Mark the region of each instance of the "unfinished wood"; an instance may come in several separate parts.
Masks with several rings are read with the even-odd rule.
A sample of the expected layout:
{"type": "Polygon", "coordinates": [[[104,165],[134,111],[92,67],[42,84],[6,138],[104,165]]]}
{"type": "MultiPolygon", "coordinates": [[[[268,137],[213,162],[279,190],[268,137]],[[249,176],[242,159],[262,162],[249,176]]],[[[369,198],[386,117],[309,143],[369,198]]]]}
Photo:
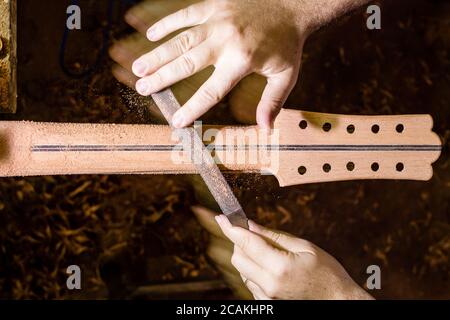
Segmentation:
{"type": "Polygon", "coordinates": [[[16,0],[0,0],[0,80],[0,112],[11,113],[16,113],[16,107],[17,85],[16,76],[17,55],[16,52],[17,31],[16,18],[16,0]]]}
{"type": "MultiPolygon", "coordinates": [[[[211,149],[222,170],[249,172],[263,172],[275,175],[282,186],[316,182],[362,179],[399,179],[426,180],[432,177],[432,164],[440,156],[441,144],[439,137],[432,132],[432,118],[426,115],[392,116],[344,116],[306,112],[284,109],[276,120],[274,132],[270,135],[253,127],[203,127],[203,140],[211,149]]],[[[134,125],[66,124],[18,122],[0,122],[0,176],[21,176],[79,174],[139,174],[174,173],[179,174],[196,173],[190,159],[190,155],[183,151],[177,138],[168,126],[134,125]]]]}
{"type": "Polygon", "coordinates": [[[284,110],[277,119],[276,125],[283,133],[280,141],[280,145],[299,145],[305,148],[281,153],[279,170],[273,170],[282,186],[304,183],[364,179],[395,179],[428,180],[433,176],[432,163],[439,158],[441,151],[441,140],[432,130],[433,124],[432,116],[426,115],[375,116],[352,116],[303,112],[291,110],[284,110]],[[299,173],[301,166],[307,170],[303,174],[299,173]],[[310,149],[316,146],[320,151],[310,149]]]}

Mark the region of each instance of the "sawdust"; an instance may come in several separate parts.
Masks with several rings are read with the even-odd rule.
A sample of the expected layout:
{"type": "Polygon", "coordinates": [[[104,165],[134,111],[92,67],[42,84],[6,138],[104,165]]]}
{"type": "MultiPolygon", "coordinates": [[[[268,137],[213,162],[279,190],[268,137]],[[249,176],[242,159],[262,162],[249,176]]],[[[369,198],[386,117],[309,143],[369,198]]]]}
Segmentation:
{"type": "MultiPolygon", "coordinates": [[[[360,30],[362,25],[360,15],[340,27],[332,27],[309,42],[306,48],[301,88],[294,92],[288,105],[313,108],[320,112],[379,114],[431,113],[435,119],[435,130],[441,134],[447,151],[435,168],[436,176],[430,183],[371,181],[359,181],[279,188],[275,178],[256,175],[227,176],[232,182],[235,191],[251,218],[268,227],[279,228],[311,241],[337,257],[360,285],[366,282],[365,265],[384,263],[376,255],[381,251],[389,264],[383,286],[377,297],[387,299],[448,298],[449,249],[448,200],[449,173],[448,86],[448,39],[444,42],[443,35],[448,34],[442,10],[432,2],[399,0],[384,9],[386,27],[378,34],[360,30]],[[292,214],[292,221],[281,226],[284,216],[275,206],[280,205],[292,214]],[[345,59],[351,65],[343,65],[338,55],[340,46],[345,48],[345,59]],[[428,65],[428,71],[418,67],[418,60],[428,65]],[[431,87],[422,79],[424,74],[433,82],[431,87]],[[417,197],[426,191],[429,197],[417,197]],[[353,34],[343,38],[341,34],[353,34]]],[[[181,184],[180,177],[65,176],[18,179],[0,179],[0,247],[5,254],[0,254],[0,296],[8,298],[50,298],[54,297],[73,298],[73,293],[62,290],[66,277],[64,267],[75,262],[83,266],[87,281],[82,294],[91,298],[107,298],[106,286],[114,298],[124,297],[130,286],[169,279],[180,281],[200,270],[200,277],[205,276],[205,246],[207,237],[189,213],[189,207],[196,204],[190,184],[181,184]],[[90,241],[82,244],[89,249],[77,257],[72,254],[79,246],[75,236],[61,238],[53,232],[63,226],[69,221],[70,230],[82,229],[90,241]],[[65,196],[83,185],[85,181],[93,181],[89,187],[72,199],[65,196]],[[46,234],[48,224],[54,238],[35,241],[35,233],[46,234]],[[66,254],[61,257],[55,249],[58,242],[61,250],[66,247],[66,254]],[[189,263],[176,264],[177,259],[163,257],[178,256],[189,263]],[[50,277],[55,266],[62,267],[55,278],[50,277]],[[166,212],[159,218],[152,214],[166,212]],[[105,249],[106,257],[99,253],[105,249]]],[[[3,119],[72,122],[144,123],[142,119],[124,105],[107,67],[102,72],[102,82],[96,82],[97,96],[86,90],[91,81],[69,81],[61,75],[57,66],[47,67],[49,53],[57,52],[60,33],[56,27],[41,43],[21,48],[34,64],[32,68],[24,68],[21,75],[21,100],[20,114],[3,119]]],[[[53,17],[50,9],[48,13],[25,16],[23,30],[33,30],[32,18],[39,27],[53,17]]],[[[56,7],[64,12],[65,4],[58,0],[44,2],[24,0],[23,8],[56,7]]],[[[215,108],[206,123],[224,123],[231,121],[228,110],[215,108]]],[[[30,32],[24,39],[32,42],[34,34],[30,32]]],[[[216,292],[205,298],[217,298],[216,292]]]]}
{"type": "Polygon", "coordinates": [[[146,104],[145,98],[137,94],[136,91],[122,85],[120,85],[119,90],[120,94],[124,100],[124,102],[129,111],[132,112],[143,121],[148,120],[148,110],[146,104]]]}

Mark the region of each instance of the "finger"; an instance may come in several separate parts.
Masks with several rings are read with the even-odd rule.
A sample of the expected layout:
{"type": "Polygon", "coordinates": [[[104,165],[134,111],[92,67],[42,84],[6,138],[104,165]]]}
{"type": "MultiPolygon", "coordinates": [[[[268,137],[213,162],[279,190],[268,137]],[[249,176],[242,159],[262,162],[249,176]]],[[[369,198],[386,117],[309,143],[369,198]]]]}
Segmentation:
{"type": "Polygon", "coordinates": [[[263,91],[267,84],[267,79],[260,75],[254,73],[241,80],[239,84],[234,88],[229,97],[228,101],[232,115],[239,123],[251,125],[256,124],[256,112],[258,104],[261,99],[263,91]]]}
{"type": "Polygon", "coordinates": [[[126,13],[124,18],[126,22],[140,33],[144,35],[146,35],[147,30],[149,29],[152,24],[152,19],[145,19],[143,15],[138,11],[134,8],[132,8],[126,13]]]}
{"type": "Polygon", "coordinates": [[[191,124],[223,99],[230,91],[245,75],[240,73],[238,71],[228,70],[217,68],[212,75],[193,96],[173,117],[173,125],[177,128],[182,128],[191,124]]]}
{"type": "Polygon", "coordinates": [[[133,51],[128,49],[120,42],[119,42],[115,44],[109,49],[109,54],[112,60],[119,64],[123,67],[129,70],[131,70],[132,63],[136,57],[136,53],[133,51]]]}
{"type": "Polygon", "coordinates": [[[197,207],[192,207],[191,209],[195,215],[200,224],[211,234],[216,237],[220,238],[225,239],[225,237],[215,219],[216,213],[212,211],[205,208],[196,206],[197,207]]]}
{"type": "Polygon", "coordinates": [[[112,59],[123,67],[131,71],[132,63],[146,52],[148,52],[153,49],[153,44],[148,42],[148,40],[136,33],[118,41],[111,46],[109,50],[109,54],[112,59]]]}
{"type": "Polygon", "coordinates": [[[293,70],[287,70],[275,76],[272,76],[267,79],[267,84],[264,90],[261,100],[258,105],[257,110],[257,122],[260,127],[267,130],[271,129],[274,120],[284,105],[297,80],[297,73],[293,70]]]}
{"type": "Polygon", "coordinates": [[[243,300],[249,300],[253,298],[253,295],[249,290],[244,284],[241,279],[241,277],[239,273],[233,268],[234,272],[231,272],[222,268],[218,265],[217,268],[222,275],[224,279],[227,284],[232,290],[236,297],[243,300]]]}
{"type": "Polygon", "coordinates": [[[287,254],[272,246],[259,235],[250,231],[237,227],[232,226],[228,219],[223,215],[216,217],[217,221],[225,235],[241,250],[251,259],[261,267],[266,270],[272,270],[278,264],[284,263],[287,258],[287,254]]]}
{"type": "Polygon", "coordinates": [[[165,17],[148,29],[147,36],[150,41],[158,41],[168,35],[180,29],[195,26],[203,23],[207,21],[210,16],[212,12],[212,7],[209,2],[203,0],[202,2],[189,6],[165,17]]]}
{"type": "Polygon", "coordinates": [[[138,79],[136,76],[126,69],[117,64],[112,67],[112,73],[115,78],[121,83],[131,88],[134,88],[136,83],[138,79]]]}
{"type": "Polygon", "coordinates": [[[248,289],[252,294],[255,300],[271,300],[258,285],[251,281],[247,279],[248,280],[244,281],[246,286],[248,289]]]}
{"type": "Polygon", "coordinates": [[[207,253],[208,257],[217,265],[230,272],[237,273],[236,269],[232,266],[231,261],[234,249],[234,245],[232,243],[216,237],[210,237],[210,245],[208,246],[207,253]]]}
{"type": "Polygon", "coordinates": [[[297,238],[291,235],[281,232],[272,230],[259,225],[252,221],[249,221],[249,227],[251,231],[262,236],[274,246],[287,251],[294,253],[309,253],[314,254],[314,249],[313,245],[309,242],[305,240],[297,238]]]}
{"type": "Polygon", "coordinates": [[[132,69],[134,74],[140,78],[155,72],[163,66],[169,63],[197,46],[207,38],[207,34],[205,28],[199,27],[188,30],[182,33],[168,41],[154,50],[144,55],[135,61],[132,69]]]}
{"type": "Polygon", "coordinates": [[[243,250],[236,246],[235,246],[233,255],[231,260],[232,264],[241,275],[244,278],[248,279],[262,288],[270,286],[273,280],[270,273],[256,263],[250,258],[246,254],[243,250]]]}
{"type": "Polygon", "coordinates": [[[169,1],[163,0],[153,0],[149,1],[142,1],[129,9],[125,15],[125,21],[140,32],[145,35],[149,27],[168,15],[181,9],[186,7],[187,5],[192,4],[198,2],[198,0],[173,0],[169,1]]]}
{"type": "Polygon", "coordinates": [[[170,63],[164,66],[154,73],[149,76],[143,78],[137,82],[136,87],[137,90],[141,95],[146,96],[162,90],[178,82],[191,76],[204,69],[212,63],[213,56],[213,52],[209,44],[206,42],[186,53],[170,63]]]}

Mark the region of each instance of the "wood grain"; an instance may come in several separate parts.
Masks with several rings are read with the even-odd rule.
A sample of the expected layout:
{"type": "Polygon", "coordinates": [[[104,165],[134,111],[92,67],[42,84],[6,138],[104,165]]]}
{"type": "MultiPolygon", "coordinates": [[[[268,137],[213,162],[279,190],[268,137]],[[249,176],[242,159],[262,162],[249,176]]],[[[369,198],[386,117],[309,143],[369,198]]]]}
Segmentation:
{"type": "Polygon", "coordinates": [[[439,137],[432,131],[433,121],[430,115],[372,116],[351,116],[305,112],[290,110],[284,110],[278,118],[275,126],[282,132],[280,144],[284,145],[329,146],[329,150],[317,151],[283,152],[280,156],[280,163],[279,168],[272,169],[273,174],[277,176],[281,186],[286,186],[304,183],[364,179],[395,179],[428,180],[432,177],[433,172],[431,164],[439,158],[441,151],[441,142],[439,137]],[[351,171],[347,169],[348,163],[353,163],[355,168],[351,171]],[[302,175],[298,172],[300,167],[304,167],[307,171],[302,175]],[[299,128],[302,121],[306,121],[307,127],[303,129],[299,128]],[[325,123],[332,125],[329,131],[324,130],[325,123]],[[348,132],[349,125],[354,127],[353,133],[348,132]],[[330,170],[324,170],[324,165],[329,165],[330,170]],[[376,171],[371,168],[379,167],[376,171]]]}
{"type": "MultiPolygon", "coordinates": [[[[306,112],[284,109],[277,119],[274,130],[270,135],[253,127],[202,127],[205,144],[209,146],[222,170],[269,173],[275,175],[282,186],[316,182],[362,179],[401,179],[426,180],[432,177],[432,164],[440,155],[441,142],[438,136],[432,132],[432,118],[427,115],[393,116],[344,116],[306,112]],[[378,132],[374,133],[373,126],[378,126],[378,132]],[[352,134],[348,132],[349,126],[353,126],[352,134]]],[[[0,122],[0,176],[25,176],[79,174],[187,174],[196,172],[189,156],[183,151],[176,137],[168,126],[134,125],[66,124],[21,122],[0,122]]]]}

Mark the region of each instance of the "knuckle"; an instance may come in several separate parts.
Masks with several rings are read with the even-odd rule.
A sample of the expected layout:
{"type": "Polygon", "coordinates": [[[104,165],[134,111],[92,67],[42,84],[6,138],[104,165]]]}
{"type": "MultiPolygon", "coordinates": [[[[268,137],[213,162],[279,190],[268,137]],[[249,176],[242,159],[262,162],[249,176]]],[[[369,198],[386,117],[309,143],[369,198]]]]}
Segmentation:
{"type": "Polygon", "coordinates": [[[178,11],[178,13],[176,17],[179,21],[186,21],[190,18],[192,9],[191,9],[190,5],[189,7],[187,7],[178,11]]]}
{"type": "MultiPolygon", "coordinates": [[[[269,97],[263,98],[261,100],[261,104],[265,106],[265,110],[266,110],[269,112],[273,110],[274,111],[279,109],[282,108],[282,107],[284,103],[284,99],[277,97],[271,96],[273,97],[269,97]]],[[[280,235],[277,236],[280,237],[280,235]]]]}
{"type": "Polygon", "coordinates": [[[231,258],[231,263],[237,270],[239,266],[239,256],[235,253],[234,253],[231,258]]]}
{"type": "Polygon", "coordinates": [[[226,12],[232,9],[232,2],[228,0],[209,0],[213,8],[218,12],[226,12]]]}
{"type": "Polygon", "coordinates": [[[163,59],[163,55],[162,50],[155,50],[150,58],[151,61],[156,65],[160,65],[162,63],[163,59]]]}
{"type": "Polygon", "coordinates": [[[226,17],[228,18],[223,18],[223,19],[220,24],[220,28],[221,34],[225,36],[226,37],[233,39],[234,43],[240,43],[244,38],[245,40],[245,28],[243,27],[231,17],[226,17]]]}
{"type": "Polygon", "coordinates": [[[192,49],[192,42],[193,44],[192,37],[192,33],[188,32],[183,32],[185,33],[180,34],[177,39],[176,44],[180,52],[186,52],[192,49]]]}
{"type": "MultiPolygon", "coordinates": [[[[206,87],[202,90],[201,95],[204,100],[211,104],[216,104],[220,102],[221,98],[220,94],[217,91],[214,87],[210,86],[206,87]]],[[[245,242],[245,240],[243,240],[243,245],[245,242]]]]}
{"type": "Polygon", "coordinates": [[[271,231],[270,233],[270,237],[273,241],[273,242],[277,243],[281,240],[282,236],[282,234],[280,233],[271,231]]]}
{"type": "Polygon", "coordinates": [[[274,279],[272,279],[263,289],[266,294],[269,298],[274,299],[278,297],[280,292],[280,286],[278,282],[274,279]]]}
{"type": "Polygon", "coordinates": [[[288,261],[287,261],[283,259],[283,260],[276,264],[275,265],[273,271],[274,275],[279,279],[282,279],[286,277],[289,273],[289,265],[288,261]]]}
{"type": "Polygon", "coordinates": [[[186,74],[191,74],[195,73],[196,69],[196,66],[194,61],[191,56],[186,54],[181,57],[181,66],[182,70],[180,70],[186,74]]]}
{"type": "Polygon", "coordinates": [[[243,65],[246,66],[251,66],[253,62],[255,54],[253,50],[249,49],[244,49],[244,48],[240,50],[239,58],[243,65]]]}
{"type": "Polygon", "coordinates": [[[240,246],[238,246],[242,249],[241,250],[245,251],[249,246],[250,241],[249,237],[244,237],[241,239],[240,246]]]}

